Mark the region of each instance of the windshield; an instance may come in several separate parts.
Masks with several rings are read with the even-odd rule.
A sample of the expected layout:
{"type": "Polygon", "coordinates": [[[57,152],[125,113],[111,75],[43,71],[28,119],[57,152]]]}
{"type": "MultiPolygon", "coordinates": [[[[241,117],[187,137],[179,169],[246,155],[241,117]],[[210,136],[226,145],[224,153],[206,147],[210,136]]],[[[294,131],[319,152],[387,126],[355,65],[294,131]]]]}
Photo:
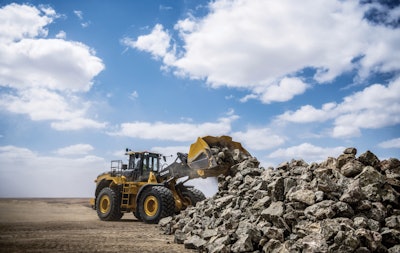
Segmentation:
{"type": "Polygon", "coordinates": [[[148,154],[148,155],[144,161],[143,168],[146,172],[146,170],[151,171],[158,171],[159,169],[159,162],[160,160],[158,155],[152,154],[148,154]]]}

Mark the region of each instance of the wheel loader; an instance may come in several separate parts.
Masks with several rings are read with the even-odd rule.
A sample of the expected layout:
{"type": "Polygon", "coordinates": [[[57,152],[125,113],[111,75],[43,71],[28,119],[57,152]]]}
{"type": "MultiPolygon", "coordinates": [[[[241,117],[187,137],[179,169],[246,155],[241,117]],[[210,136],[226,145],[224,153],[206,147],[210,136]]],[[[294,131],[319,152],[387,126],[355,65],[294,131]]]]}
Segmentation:
{"type": "Polygon", "coordinates": [[[251,156],[240,143],[232,141],[232,137],[226,136],[216,137],[212,136],[198,137],[197,141],[190,146],[189,153],[178,153],[174,162],[169,165],[161,165],[162,160],[166,163],[166,158],[162,154],[151,152],[138,152],[127,149],[125,154],[129,156],[128,164],[124,164],[121,160],[111,160],[111,170],[99,175],[95,180],[96,185],[95,198],[90,200],[92,206],[97,212],[99,218],[104,221],[115,221],[121,219],[124,213],[133,213],[136,218],[147,223],[158,223],[160,219],[173,215],[196,203],[205,199],[204,194],[199,190],[185,184],[189,179],[215,177],[221,174],[227,175],[231,166],[238,162],[233,156],[251,156]]]}

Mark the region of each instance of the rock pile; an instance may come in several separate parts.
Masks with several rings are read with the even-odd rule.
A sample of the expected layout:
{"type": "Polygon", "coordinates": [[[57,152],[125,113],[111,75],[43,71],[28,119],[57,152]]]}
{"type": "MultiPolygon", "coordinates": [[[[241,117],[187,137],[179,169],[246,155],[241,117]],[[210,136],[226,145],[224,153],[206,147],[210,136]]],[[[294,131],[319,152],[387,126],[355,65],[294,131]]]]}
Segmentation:
{"type": "Polygon", "coordinates": [[[356,158],[356,148],[348,148],[337,158],[328,158],[325,162],[308,164],[301,160],[293,160],[277,167],[268,169],[260,168],[256,158],[251,157],[233,166],[231,175],[219,178],[218,192],[214,197],[207,199],[173,217],[168,217],[161,220],[159,225],[166,234],[174,234],[175,242],[184,244],[186,248],[195,249],[201,252],[355,252],[359,253],[376,252],[400,252],[400,160],[392,158],[381,162],[374,154],[368,151],[356,158]]]}

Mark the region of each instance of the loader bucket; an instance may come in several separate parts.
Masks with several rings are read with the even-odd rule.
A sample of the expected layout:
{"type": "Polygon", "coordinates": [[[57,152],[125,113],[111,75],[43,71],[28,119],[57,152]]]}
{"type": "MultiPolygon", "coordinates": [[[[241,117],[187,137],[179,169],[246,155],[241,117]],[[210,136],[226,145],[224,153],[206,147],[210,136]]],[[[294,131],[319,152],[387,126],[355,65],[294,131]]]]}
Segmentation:
{"type": "Polygon", "coordinates": [[[245,149],[242,146],[239,142],[234,142],[230,136],[222,136],[218,137],[210,136],[203,137],[199,137],[196,142],[191,145],[188,155],[188,165],[191,169],[196,170],[199,176],[204,177],[217,176],[221,174],[227,175],[230,167],[234,165],[237,161],[233,160],[233,155],[236,151],[247,156],[250,156],[249,152],[245,149]],[[222,155],[218,154],[222,152],[222,155]]]}

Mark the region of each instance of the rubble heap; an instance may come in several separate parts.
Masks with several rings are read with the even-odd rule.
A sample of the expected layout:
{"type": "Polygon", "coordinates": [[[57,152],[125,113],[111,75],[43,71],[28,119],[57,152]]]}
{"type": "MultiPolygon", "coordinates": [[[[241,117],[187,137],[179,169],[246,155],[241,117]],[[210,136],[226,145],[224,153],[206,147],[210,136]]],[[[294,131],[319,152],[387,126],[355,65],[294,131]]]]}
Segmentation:
{"type": "Polygon", "coordinates": [[[183,244],[188,248],[204,252],[355,252],[359,253],[376,252],[400,252],[400,160],[392,158],[381,162],[370,150],[356,158],[357,149],[348,147],[338,158],[328,158],[325,162],[308,164],[302,160],[293,160],[275,168],[261,169],[256,158],[249,157],[231,168],[232,174],[224,177],[220,176],[217,195],[205,200],[173,217],[168,217],[161,220],[159,225],[166,234],[174,234],[175,242],[183,244]]]}

